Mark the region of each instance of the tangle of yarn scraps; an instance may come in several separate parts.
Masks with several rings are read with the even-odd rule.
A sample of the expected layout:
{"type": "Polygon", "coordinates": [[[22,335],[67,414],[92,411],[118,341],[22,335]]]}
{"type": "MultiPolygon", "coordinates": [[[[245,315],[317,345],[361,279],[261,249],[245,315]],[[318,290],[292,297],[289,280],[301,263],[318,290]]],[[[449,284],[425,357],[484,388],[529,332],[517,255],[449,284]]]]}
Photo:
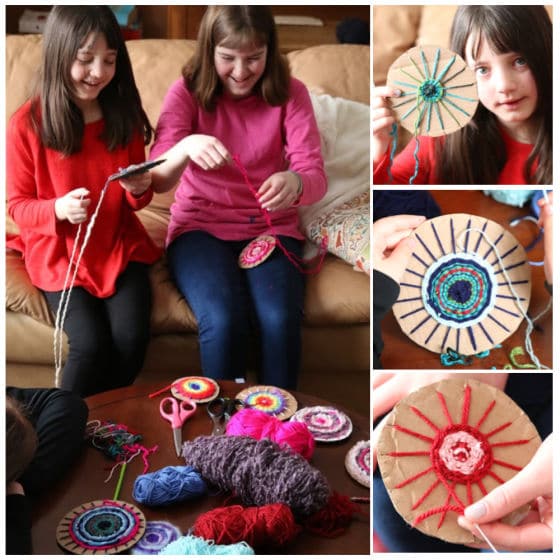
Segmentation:
{"type": "Polygon", "coordinates": [[[531,334],[535,328],[535,323],[549,312],[552,306],[552,298],[550,298],[546,307],[532,319],[531,319],[521,303],[520,298],[514,287],[511,279],[504,264],[498,248],[496,246],[488,236],[484,230],[477,228],[466,228],[457,236],[457,245],[460,246],[460,239],[465,235],[472,231],[477,232],[483,237],[495,254],[503,274],[511,293],[515,299],[515,302],[522,315],[527,322],[527,326],[525,334],[525,349],[537,369],[551,369],[547,366],[542,364],[536,355],[533,349],[532,342],[530,338],[531,334]]]}
{"type": "Polygon", "coordinates": [[[314,268],[310,269],[305,266],[310,262],[303,259],[292,253],[284,246],[279,238],[274,232],[274,227],[269,211],[260,204],[257,190],[250,180],[248,173],[241,161],[238,155],[233,155],[232,158],[234,163],[242,175],[246,185],[259,204],[259,208],[264,218],[272,237],[275,239],[276,246],[283,252],[286,257],[301,273],[310,274],[315,274],[319,272],[322,266],[327,250],[328,240],[326,236],[323,237],[319,249],[319,254],[313,259],[318,261],[314,268]]]}
{"type": "Polygon", "coordinates": [[[141,456],[144,466],[143,473],[147,472],[149,468],[148,456],[157,451],[158,445],[148,448],[139,443],[142,439],[142,435],[131,432],[127,426],[109,421],[91,420],[86,427],[86,437],[93,447],[100,450],[109,458],[116,461],[105,481],[106,483],[111,479],[116,468],[129,463],[137,456],[141,456]]]}

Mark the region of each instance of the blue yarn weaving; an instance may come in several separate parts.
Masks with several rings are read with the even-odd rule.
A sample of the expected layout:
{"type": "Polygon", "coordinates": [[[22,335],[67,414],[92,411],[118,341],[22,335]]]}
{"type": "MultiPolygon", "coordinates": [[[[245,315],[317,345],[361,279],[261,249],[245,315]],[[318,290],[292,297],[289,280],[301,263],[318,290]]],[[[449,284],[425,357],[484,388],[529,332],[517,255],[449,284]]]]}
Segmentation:
{"type": "Polygon", "coordinates": [[[199,537],[189,535],[178,539],[167,545],[164,549],[160,551],[159,555],[255,555],[254,551],[248,544],[243,542],[229,545],[218,545],[199,537]]]}
{"type": "Polygon", "coordinates": [[[134,483],[133,492],[134,499],[140,503],[150,506],[160,506],[192,499],[205,495],[208,491],[207,486],[205,482],[197,471],[191,467],[185,466],[169,466],[157,471],[139,476],[134,483]]]}

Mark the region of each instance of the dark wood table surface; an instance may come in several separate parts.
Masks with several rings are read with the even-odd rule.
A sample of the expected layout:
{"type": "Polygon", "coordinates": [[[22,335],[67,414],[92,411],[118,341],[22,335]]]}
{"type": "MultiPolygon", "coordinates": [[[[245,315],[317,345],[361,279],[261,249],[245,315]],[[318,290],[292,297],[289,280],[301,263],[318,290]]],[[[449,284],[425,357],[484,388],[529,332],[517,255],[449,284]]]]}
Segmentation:
{"type": "MultiPolygon", "coordinates": [[[[101,499],[112,499],[118,479],[119,468],[108,483],[103,482],[114,463],[100,451],[88,445],[77,463],[62,481],[42,496],[33,509],[33,554],[62,554],[55,537],[57,525],[66,513],[83,503],[101,499]]],[[[143,435],[143,445],[149,447],[159,445],[158,451],[149,456],[150,472],[172,465],[185,465],[184,460],[176,457],[170,424],[159,415],[159,402],[165,396],[171,396],[169,391],[154,398],[147,396],[166,385],[140,384],[92,396],[86,400],[90,410],[89,419],[109,420],[125,424],[130,430],[143,435]]],[[[369,439],[370,428],[369,419],[345,409],[353,423],[353,432],[346,441],[335,443],[318,443],[311,464],[325,474],[333,490],[348,496],[369,496],[369,490],[355,482],[347,473],[344,464],[345,454],[356,441],[369,439]]],[[[284,554],[369,554],[371,538],[369,518],[369,505],[361,505],[364,515],[357,515],[344,535],[331,539],[303,532],[288,546],[279,551],[284,554]]],[[[133,482],[142,473],[143,465],[141,458],[136,458],[127,466],[119,499],[135,504],[140,507],[148,520],[168,520],[186,533],[200,514],[223,505],[227,495],[209,496],[160,508],[150,508],[135,502],[132,496],[133,482]]],[[[199,405],[197,412],[183,425],[183,440],[191,440],[200,435],[210,435],[213,426],[205,405],[199,405]]],[[[292,391],[300,407],[329,404],[319,398],[292,391]]],[[[225,381],[220,383],[220,396],[233,396],[248,385],[225,381]]]]}
{"type": "MultiPolygon", "coordinates": [[[[527,207],[519,208],[499,203],[479,190],[431,190],[432,195],[440,207],[442,214],[457,213],[467,213],[488,218],[500,224],[514,235],[524,247],[534,240],[538,230],[534,223],[524,222],[512,228],[509,221],[530,214],[527,207]]],[[[385,346],[381,358],[383,369],[442,369],[439,355],[417,345],[402,332],[392,312],[386,315],[382,323],[382,333],[385,346]]],[[[494,365],[498,370],[510,362],[509,355],[511,349],[517,346],[525,347],[525,334],[527,323],[524,319],[518,329],[502,343],[502,347],[493,349],[487,358],[473,358],[471,366],[453,366],[460,369],[491,369],[494,365]]],[[[538,330],[533,331],[531,338],[534,351],[542,364],[552,367],[553,350],[552,311],[538,322],[538,330]]],[[[544,285],[544,268],[532,266],[532,283],[529,316],[533,317],[546,307],[550,296],[544,285]]],[[[541,241],[530,253],[530,260],[539,261],[543,259],[543,242],[541,241]]],[[[520,361],[529,361],[529,357],[525,355],[520,361]]]]}

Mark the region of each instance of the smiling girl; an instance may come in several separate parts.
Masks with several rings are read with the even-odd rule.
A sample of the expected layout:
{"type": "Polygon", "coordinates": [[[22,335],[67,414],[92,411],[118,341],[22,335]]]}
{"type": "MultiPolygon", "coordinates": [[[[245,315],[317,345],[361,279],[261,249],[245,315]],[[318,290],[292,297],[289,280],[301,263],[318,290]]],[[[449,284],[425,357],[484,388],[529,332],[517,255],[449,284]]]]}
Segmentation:
{"type": "Polygon", "coordinates": [[[274,20],[270,10],[262,6],[210,6],[200,26],[196,53],[183,72],[183,77],[172,85],[166,97],[157,127],[152,157],[163,155],[167,159],[153,174],[154,189],[161,192],[172,189],[178,182],[167,238],[169,263],[177,286],[192,308],[198,323],[202,368],[205,375],[214,378],[246,377],[248,339],[254,325],[261,343],[261,379],[264,383],[295,389],[300,359],[300,327],[303,307],[304,281],[301,273],[277,247],[262,264],[244,270],[238,266],[238,257],[246,245],[263,234],[274,235],[290,253],[301,256],[303,236],[298,227],[298,206],[313,203],[325,195],[326,183],[318,131],[308,91],[302,83],[290,77],[287,63],[280,54],[274,20]],[[232,162],[233,155],[238,157],[258,195],[254,196],[240,171],[232,162]],[[269,224],[262,209],[268,209],[269,224]]]}
{"type": "MultiPolygon", "coordinates": [[[[480,102],[473,118],[464,128],[447,136],[438,138],[420,137],[420,171],[414,182],[432,184],[550,184],[552,180],[552,23],[544,6],[459,6],[454,19],[451,34],[450,49],[460,54],[475,72],[480,102]]],[[[386,99],[390,96],[397,97],[401,94],[387,87],[375,88],[372,104],[373,132],[374,184],[388,183],[390,131],[395,119],[386,99]]],[[[415,162],[414,155],[414,140],[395,158],[391,171],[396,183],[406,183],[414,171],[415,162]]]]}
{"type": "MultiPolygon", "coordinates": [[[[145,144],[151,140],[151,127],[141,105],[130,62],[118,23],[109,7],[55,6],[49,15],[43,37],[43,52],[38,90],[11,118],[7,133],[7,210],[21,232],[8,240],[8,246],[21,252],[32,283],[42,291],[54,314],[59,306],[80,223],[88,221],[91,210],[96,206],[107,177],[122,167],[145,161],[145,144]]],[[[148,266],[161,255],[134,213],[149,203],[153,195],[149,172],[109,185],[71,291],[64,328],[69,340],[69,354],[63,370],[62,387],[84,396],[131,384],[142,366],[148,340],[151,303],[148,266]]]]}

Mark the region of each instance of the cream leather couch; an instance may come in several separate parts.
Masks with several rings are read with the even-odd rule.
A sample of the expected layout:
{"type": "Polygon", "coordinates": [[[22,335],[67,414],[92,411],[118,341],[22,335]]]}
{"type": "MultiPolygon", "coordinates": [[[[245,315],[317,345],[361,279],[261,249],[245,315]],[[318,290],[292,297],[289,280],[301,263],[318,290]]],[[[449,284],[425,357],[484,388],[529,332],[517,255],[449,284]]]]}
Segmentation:
{"type": "MultiPolygon", "coordinates": [[[[303,340],[303,361],[298,389],[359,410],[365,414],[369,413],[369,322],[370,300],[369,277],[329,254],[319,274],[307,278],[303,340]]],[[[22,386],[51,386],[53,382],[53,320],[43,296],[30,282],[19,253],[8,252],[6,263],[6,358],[7,383],[22,386]]],[[[196,322],[190,309],[171,281],[165,259],[152,266],[151,277],[153,293],[152,336],[144,368],[137,381],[163,381],[176,377],[200,373],[196,322]]],[[[294,75],[307,84],[311,91],[333,95],[369,104],[369,47],[353,45],[324,45],[290,53],[288,57],[294,75]]],[[[138,40],[127,43],[143,104],[154,127],[163,97],[169,86],[180,74],[181,67],[194,51],[194,42],[185,40],[138,40]]],[[[7,118],[23,103],[37,71],[41,48],[41,36],[7,36],[6,45],[6,82],[7,118]]],[[[151,204],[138,214],[155,242],[163,247],[173,192],[155,196],[151,204]]],[[[7,218],[7,231],[17,231],[16,225],[7,218]]]]}

